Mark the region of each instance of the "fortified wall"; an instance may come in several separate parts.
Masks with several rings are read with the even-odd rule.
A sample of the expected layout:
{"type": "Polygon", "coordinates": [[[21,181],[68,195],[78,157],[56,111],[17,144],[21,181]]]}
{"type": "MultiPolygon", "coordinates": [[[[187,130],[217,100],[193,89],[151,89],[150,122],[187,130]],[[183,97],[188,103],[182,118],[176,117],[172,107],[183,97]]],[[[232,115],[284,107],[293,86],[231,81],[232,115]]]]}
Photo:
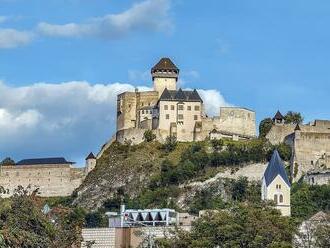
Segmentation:
{"type": "Polygon", "coordinates": [[[273,119],[273,125],[266,137],[272,144],[278,144],[284,142],[290,145],[292,149],[291,171],[294,181],[298,180],[308,172],[317,169],[322,169],[327,167],[326,163],[327,159],[330,155],[330,120],[316,120],[305,125],[301,124],[298,125],[294,124],[284,124],[284,117],[278,112],[273,119]]]}
{"type": "Polygon", "coordinates": [[[5,197],[9,197],[14,194],[19,185],[25,188],[30,187],[30,191],[37,189],[40,196],[45,197],[68,196],[72,194],[75,189],[79,187],[89,172],[93,170],[96,165],[96,159],[91,152],[86,159],[86,167],[78,168],[73,167],[72,163],[67,161],[63,158],[53,158],[33,159],[23,160],[14,165],[6,165],[0,166],[0,185],[6,192],[0,196],[5,197]]]}

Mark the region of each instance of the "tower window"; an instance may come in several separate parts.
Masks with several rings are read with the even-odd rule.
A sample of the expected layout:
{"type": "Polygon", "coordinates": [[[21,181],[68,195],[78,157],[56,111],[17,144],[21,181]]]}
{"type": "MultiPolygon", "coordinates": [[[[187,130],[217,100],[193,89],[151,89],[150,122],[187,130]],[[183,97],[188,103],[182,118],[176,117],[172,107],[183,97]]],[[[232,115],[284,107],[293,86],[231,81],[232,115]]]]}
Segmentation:
{"type": "Polygon", "coordinates": [[[174,110],[175,108],[175,106],[173,105],[171,105],[171,110],[174,110]]]}
{"type": "Polygon", "coordinates": [[[178,110],[184,110],[184,106],[182,105],[178,105],[178,110]]]}
{"type": "Polygon", "coordinates": [[[198,120],[198,115],[194,115],[194,120],[198,120]]]}
{"type": "Polygon", "coordinates": [[[189,110],[191,110],[191,106],[187,106],[187,110],[191,111],[189,110]]]}
{"type": "Polygon", "coordinates": [[[179,114],[178,117],[179,120],[183,120],[184,118],[182,114],[179,114]]]}
{"type": "Polygon", "coordinates": [[[166,119],[169,119],[169,114],[166,114],[166,119]]]}
{"type": "Polygon", "coordinates": [[[164,110],[168,110],[168,105],[164,105],[164,110]]]}
{"type": "Polygon", "coordinates": [[[200,106],[196,106],[194,107],[195,111],[199,111],[200,110],[200,106]]]}

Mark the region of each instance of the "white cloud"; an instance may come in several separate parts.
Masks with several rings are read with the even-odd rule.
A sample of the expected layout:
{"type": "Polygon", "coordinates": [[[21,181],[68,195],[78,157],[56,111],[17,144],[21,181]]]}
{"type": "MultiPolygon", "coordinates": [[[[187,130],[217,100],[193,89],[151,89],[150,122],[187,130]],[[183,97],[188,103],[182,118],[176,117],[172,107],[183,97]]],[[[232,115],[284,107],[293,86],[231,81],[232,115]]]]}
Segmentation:
{"type": "Polygon", "coordinates": [[[61,25],[55,24],[51,24],[44,22],[38,24],[38,29],[41,34],[48,36],[73,37],[84,37],[88,36],[109,39],[116,39],[136,31],[169,31],[173,28],[169,16],[170,0],[145,0],[145,1],[135,4],[129,9],[119,14],[111,14],[101,17],[94,18],[89,20],[84,23],[70,23],[61,25]]]}
{"type": "MultiPolygon", "coordinates": [[[[28,86],[18,87],[12,87],[0,81],[0,159],[9,155],[16,159],[39,156],[65,156],[69,159],[75,159],[83,157],[91,150],[97,152],[100,146],[114,134],[116,123],[116,95],[125,91],[133,91],[135,87],[130,84],[119,83],[103,84],[94,84],[84,81],[65,82],[56,84],[44,83],[36,83],[28,86]]],[[[228,105],[218,90],[198,90],[205,103],[208,114],[219,114],[219,107],[228,105]]],[[[139,86],[139,91],[152,90],[147,86],[139,86]]]]}
{"type": "Polygon", "coordinates": [[[29,43],[33,40],[34,36],[31,32],[24,31],[20,31],[13,29],[0,29],[0,49],[3,48],[14,48],[20,46],[25,45],[29,43]]]}

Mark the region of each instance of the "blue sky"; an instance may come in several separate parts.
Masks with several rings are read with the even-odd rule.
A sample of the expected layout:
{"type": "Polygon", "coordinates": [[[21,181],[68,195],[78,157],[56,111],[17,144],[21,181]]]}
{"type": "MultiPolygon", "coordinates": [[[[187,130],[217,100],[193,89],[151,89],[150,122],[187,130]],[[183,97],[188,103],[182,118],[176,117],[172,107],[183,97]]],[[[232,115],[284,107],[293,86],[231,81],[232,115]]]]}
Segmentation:
{"type": "Polygon", "coordinates": [[[319,1],[295,0],[288,1],[250,0],[140,0],[136,1],[92,0],[29,0],[0,0],[0,158],[11,156],[17,160],[25,157],[64,156],[81,164],[84,156],[90,151],[98,152],[99,148],[113,133],[115,125],[115,95],[119,92],[139,86],[150,87],[149,69],[162,56],[171,57],[181,70],[181,83],[183,87],[214,90],[205,92],[205,97],[212,98],[209,112],[216,113],[219,106],[229,104],[251,108],[257,112],[258,121],[273,114],[279,109],[284,113],[289,110],[302,112],[307,122],[313,119],[330,119],[329,81],[330,33],[330,1],[319,1]]]}

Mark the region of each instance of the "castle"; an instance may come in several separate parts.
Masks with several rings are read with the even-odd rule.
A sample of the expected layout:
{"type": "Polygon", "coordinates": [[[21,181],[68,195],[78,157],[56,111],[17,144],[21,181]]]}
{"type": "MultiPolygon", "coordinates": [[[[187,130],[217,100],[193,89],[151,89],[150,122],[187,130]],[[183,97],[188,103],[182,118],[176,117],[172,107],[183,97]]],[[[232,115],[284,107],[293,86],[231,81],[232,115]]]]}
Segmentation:
{"type": "Polygon", "coordinates": [[[153,91],[147,91],[139,92],[136,88],[135,92],[125,92],[117,96],[117,125],[116,140],[122,143],[129,140],[136,144],[143,141],[143,135],[146,130],[152,130],[158,141],[163,142],[169,136],[175,136],[178,141],[200,141],[206,138],[230,138],[235,140],[244,139],[248,139],[256,137],[256,121],[255,112],[246,108],[234,107],[221,107],[219,116],[209,117],[205,114],[203,101],[196,89],[192,90],[183,90],[177,86],[179,75],[179,70],[175,64],[168,58],[163,58],[151,69],[151,73],[153,84],[153,91]]]}
{"type": "Polygon", "coordinates": [[[13,165],[4,165],[0,166],[0,186],[3,188],[2,197],[9,197],[14,194],[19,185],[25,188],[30,187],[30,191],[37,189],[40,196],[45,197],[68,196],[72,194],[75,189],[79,187],[83,180],[96,166],[96,159],[92,152],[86,157],[86,166],[83,168],[77,168],[73,167],[73,162],[68,161],[64,158],[60,157],[48,158],[26,159],[20,161],[13,165]]]}
{"type": "Polygon", "coordinates": [[[290,145],[292,149],[291,172],[294,181],[299,180],[301,176],[311,174],[312,171],[322,171],[330,168],[330,120],[315,120],[307,124],[285,124],[283,115],[278,111],[273,119],[273,125],[268,133],[265,137],[273,144],[284,142],[290,145]]]}

